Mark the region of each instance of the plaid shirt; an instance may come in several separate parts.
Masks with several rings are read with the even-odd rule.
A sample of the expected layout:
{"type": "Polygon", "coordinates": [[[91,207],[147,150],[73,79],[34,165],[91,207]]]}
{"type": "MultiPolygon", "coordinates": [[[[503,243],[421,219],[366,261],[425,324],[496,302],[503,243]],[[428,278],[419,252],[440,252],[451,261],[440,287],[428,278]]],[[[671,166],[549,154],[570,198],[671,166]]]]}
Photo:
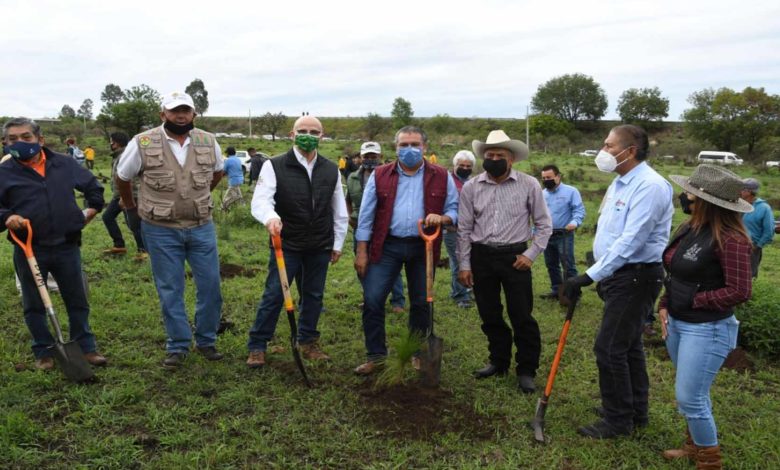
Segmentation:
{"type": "MultiPolygon", "coordinates": [[[[717,289],[698,292],[694,296],[692,308],[721,311],[725,311],[732,307],[748,300],[751,296],[752,286],[751,253],[752,247],[749,241],[743,238],[726,233],[723,240],[723,250],[715,246],[715,256],[719,259],[723,272],[725,286],[717,289]]],[[[674,255],[682,237],[678,237],[665,252],[663,257],[664,265],[668,269],[674,255]]],[[[665,292],[659,303],[659,309],[666,308],[668,293],[665,292]]]]}

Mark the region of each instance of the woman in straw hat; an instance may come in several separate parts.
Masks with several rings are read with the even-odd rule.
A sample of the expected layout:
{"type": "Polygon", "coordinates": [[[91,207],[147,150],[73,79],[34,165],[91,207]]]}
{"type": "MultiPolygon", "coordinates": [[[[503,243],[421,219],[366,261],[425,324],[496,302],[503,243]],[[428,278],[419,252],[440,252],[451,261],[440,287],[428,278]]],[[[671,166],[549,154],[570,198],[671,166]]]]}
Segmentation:
{"type": "Polygon", "coordinates": [[[663,262],[668,274],[659,310],[663,336],[676,371],[675,391],[679,411],[686,419],[688,426],[687,439],[682,448],[664,451],[663,456],[668,459],[687,458],[695,461],[698,469],[721,469],[722,465],[709,391],[714,378],[730,351],[735,348],[739,323],[734,316],[734,307],[750,298],[751,292],[751,242],[742,223],[742,213],[753,211],[751,205],[739,198],[743,183],[737,175],[719,166],[699,165],[690,177],[670,175],[672,181],[682,187],[691,202],[691,217],[679,227],[663,256],[663,262]]]}

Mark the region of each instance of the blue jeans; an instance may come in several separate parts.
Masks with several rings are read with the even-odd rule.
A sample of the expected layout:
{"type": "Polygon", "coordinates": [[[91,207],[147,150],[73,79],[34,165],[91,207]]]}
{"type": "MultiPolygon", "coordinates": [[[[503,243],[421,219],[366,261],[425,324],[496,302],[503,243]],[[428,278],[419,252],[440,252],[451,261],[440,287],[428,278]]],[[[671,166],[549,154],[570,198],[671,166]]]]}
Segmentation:
{"type": "Polygon", "coordinates": [[[429,313],[426,300],[426,274],[424,242],[420,239],[400,239],[389,236],[384,242],[382,256],[378,263],[369,263],[364,280],[364,303],[362,319],[368,358],[374,360],[387,356],[387,350],[385,334],[385,303],[395,279],[400,275],[401,270],[405,265],[410,303],[409,329],[424,335],[429,327],[429,313]]]}
{"type": "Polygon", "coordinates": [[[678,320],[669,315],[668,320],[666,345],[676,370],[675,392],[679,411],[686,419],[693,441],[697,446],[710,447],[718,445],[717,430],[712,413],[712,405],[709,394],[711,385],[718,371],[728,355],[736,346],[739,323],[733,315],[719,321],[700,323],[691,323],[678,320]]]}
{"type": "MultiPolygon", "coordinates": [[[[284,250],[284,258],[288,280],[291,284],[297,273],[302,270],[302,278],[300,286],[300,315],[298,321],[298,344],[304,344],[311,343],[317,340],[320,334],[317,328],[320,315],[322,311],[323,299],[326,277],[331,256],[331,250],[300,252],[284,250]]],[[[272,250],[269,259],[269,267],[263,295],[258,307],[255,320],[249,334],[248,347],[249,351],[265,351],[268,343],[273,336],[283,304],[283,294],[275,257],[272,250]]]]}
{"type": "Polygon", "coordinates": [[[195,327],[195,342],[198,347],[214,346],[221,314],[222,298],[220,287],[219,261],[215,229],[213,221],[197,227],[183,229],[171,228],[154,225],[143,221],[141,227],[143,238],[150,258],[153,275],[159,298],[167,336],[166,350],[170,353],[186,353],[189,349],[193,336],[188,320],[184,302],[185,260],[189,263],[196,288],[195,327]]]}
{"type": "MultiPolygon", "coordinates": [[[[404,286],[402,277],[400,272],[392,286],[390,297],[390,302],[393,307],[398,307],[403,308],[405,305],[404,286]]],[[[356,254],[356,250],[357,242],[353,240],[353,253],[356,254]]],[[[361,287],[365,288],[363,279],[359,277],[358,278],[361,284],[361,287]]]]}
{"type": "Polygon", "coordinates": [[[457,232],[445,231],[443,237],[446,250],[448,254],[450,271],[451,271],[451,290],[450,297],[456,302],[470,301],[471,299],[470,289],[463,286],[458,280],[459,265],[456,252],[457,238],[457,232]]]}
{"type": "MultiPolygon", "coordinates": [[[[90,310],[83,284],[80,251],[76,244],[64,244],[50,247],[37,246],[34,248],[37,264],[45,280],[50,272],[57,282],[69,319],[69,336],[64,340],[77,342],[84,353],[96,351],[96,342],[88,322],[90,310]]],[[[53,356],[49,348],[55,341],[47,325],[46,312],[28,263],[22,250],[15,245],[13,258],[15,270],[20,280],[25,321],[32,336],[32,351],[37,359],[53,356]]]]}
{"type": "Polygon", "coordinates": [[[544,257],[551,283],[551,292],[557,295],[559,286],[562,284],[561,269],[561,265],[566,271],[567,277],[577,276],[577,272],[574,253],[574,232],[567,232],[563,233],[554,233],[550,238],[544,253],[544,257]]]}

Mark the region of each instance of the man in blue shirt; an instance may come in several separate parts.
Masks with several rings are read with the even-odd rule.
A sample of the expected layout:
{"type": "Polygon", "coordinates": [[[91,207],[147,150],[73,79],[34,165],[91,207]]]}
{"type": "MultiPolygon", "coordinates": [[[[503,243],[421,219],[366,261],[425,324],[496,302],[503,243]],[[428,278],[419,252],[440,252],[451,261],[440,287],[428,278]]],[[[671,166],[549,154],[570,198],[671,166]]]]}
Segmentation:
{"type": "MultiPolygon", "coordinates": [[[[379,167],[371,174],[364,189],[355,236],[357,243],[355,266],[358,275],[364,279],[364,303],[362,319],[368,360],[353,371],[359,375],[371,375],[387,354],[385,335],[385,302],[395,281],[404,266],[406,272],[410,306],[409,328],[424,336],[430,326],[426,297],[426,264],[425,245],[418,232],[418,220],[424,219],[426,228],[457,223],[458,205],[458,192],[450,175],[443,167],[424,161],[423,155],[427,149],[427,136],[422,129],[414,126],[405,126],[396,133],[395,141],[398,160],[379,167]]],[[[441,245],[441,236],[434,243],[434,263],[438,261],[441,245]]]]}
{"type": "Polygon", "coordinates": [[[753,205],[754,211],[743,215],[743,222],[751,238],[753,245],[753,250],[751,254],[752,276],[756,279],[762,256],[763,247],[770,243],[774,236],[774,218],[772,210],[768,203],[757,196],[760,185],[757,179],[751,178],[743,179],[744,188],[741,193],[741,198],[753,205]]]}
{"type": "Polygon", "coordinates": [[[659,294],[663,283],[662,253],[668,242],[673,212],[671,185],[645,162],[648,152],[648,137],[643,129],[632,125],[621,125],[612,129],[595,161],[600,171],[618,173],[609,187],[601,204],[597,231],[593,245],[596,262],[583,274],[567,280],[564,284],[564,297],[571,301],[580,295],[582,287],[598,282],[597,291],[604,304],[603,318],[594,346],[599,374],[599,383],[602,402],[601,420],[577,430],[581,434],[598,440],[630,434],[635,427],[645,427],[648,423],[648,396],[649,384],[642,341],[643,325],[659,294]]]}
{"type": "Polygon", "coordinates": [[[541,174],[544,198],[552,218],[553,230],[544,253],[545,261],[551,283],[551,291],[540,297],[550,299],[557,299],[559,287],[561,283],[561,266],[562,264],[566,279],[577,275],[574,252],[574,231],[582,224],[586,212],[579,191],[575,188],[561,182],[561,174],[557,166],[551,164],[543,167],[541,174]]]}
{"type": "Polygon", "coordinates": [[[240,159],[236,156],[236,152],[235,148],[231,146],[226,149],[227,158],[224,163],[224,171],[228,179],[228,188],[223,196],[222,207],[223,211],[228,211],[233,204],[239,201],[243,202],[243,198],[240,187],[243,183],[244,178],[243,169],[240,159]]]}

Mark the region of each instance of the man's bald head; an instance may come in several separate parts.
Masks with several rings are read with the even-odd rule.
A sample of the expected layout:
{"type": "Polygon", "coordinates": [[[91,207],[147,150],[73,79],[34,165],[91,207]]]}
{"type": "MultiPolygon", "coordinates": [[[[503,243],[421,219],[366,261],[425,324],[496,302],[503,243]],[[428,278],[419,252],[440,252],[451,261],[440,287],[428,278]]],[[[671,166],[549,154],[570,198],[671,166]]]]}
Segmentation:
{"type": "Polygon", "coordinates": [[[313,116],[307,116],[300,116],[294,123],[292,131],[293,135],[297,133],[300,130],[305,130],[309,131],[314,130],[319,130],[319,134],[321,134],[323,130],[320,120],[313,116]]]}

